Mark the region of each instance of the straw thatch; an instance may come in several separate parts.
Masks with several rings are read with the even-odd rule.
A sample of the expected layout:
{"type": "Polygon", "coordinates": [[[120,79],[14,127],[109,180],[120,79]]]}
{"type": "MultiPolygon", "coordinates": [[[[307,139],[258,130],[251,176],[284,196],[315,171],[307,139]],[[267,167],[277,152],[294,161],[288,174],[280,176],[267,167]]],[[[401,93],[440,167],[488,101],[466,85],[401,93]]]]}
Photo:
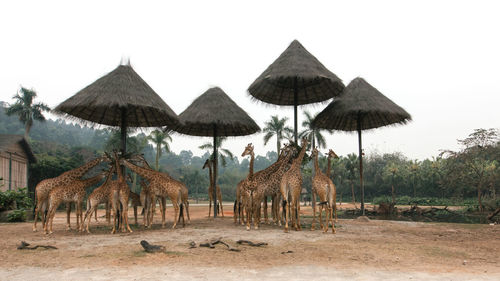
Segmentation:
{"type": "Polygon", "coordinates": [[[248,90],[249,94],[256,99],[268,103],[279,105],[294,105],[294,89],[297,89],[297,105],[300,105],[325,101],[340,94],[344,87],[342,81],[333,73],[324,66],[295,39],[290,45],[251,85],[248,90]]]}
{"type": "Polygon", "coordinates": [[[404,124],[411,120],[411,116],[402,108],[386,97],[362,78],[356,78],[344,89],[343,93],[325,108],[314,120],[314,125],[319,128],[331,129],[349,131],[366,130],[399,123],[404,124]],[[358,120],[360,126],[358,129],[358,120]]]}
{"type": "Polygon", "coordinates": [[[210,89],[193,101],[193,103],[183,112],[179,115],[179,119],[182,124],[172,129],[180,133],[195,136],[214,136],[214,127],[217,131],[217,136],[239,136],[248,135],[260,131],[259,127],[251,117],[242,109],[220,88],[215,87],[210,89]]]}
{"type": "Polygon", "coordinates": [[[130,65],[120,65],[116,69],[97,80],[68,99],[55,108],[54,112],[74,119],[74,117],[96,123],[112,126],[122,126],[122,110],[126,108],[126,123],[127,127],[150,127],[173,126],[178,125],[178,118],[176,114],[133,69],[130,65]]]}

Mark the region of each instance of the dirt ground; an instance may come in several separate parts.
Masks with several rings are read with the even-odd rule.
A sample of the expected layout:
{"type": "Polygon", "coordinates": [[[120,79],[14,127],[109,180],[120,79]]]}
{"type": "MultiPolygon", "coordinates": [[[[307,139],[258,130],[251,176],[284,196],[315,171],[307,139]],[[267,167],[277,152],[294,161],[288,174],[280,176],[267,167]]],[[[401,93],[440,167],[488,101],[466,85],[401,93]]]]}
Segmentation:
{"type": "MultiPolygon", "coordinates": [[[[134,233],[109,234],[110,229],[102,216],[97,224],[93,219],[91,226],[92,235],[65,230],[65,213],[58,213],[54,223],[54,233],[46,236],[42,231],[32,232],[32,223],[0,223],[0,280],[156,280],[160,279],[179,280],[302,280],[306,279],[327,280],[500,280],[500,225],[403,222],[378,220],[340,219],[337,224],[337,234],[309,231],[311,208],[302,206],[304,230],[297,232],[284,233],[282,228],[274,225],[264,225],[258,230],[246,231],[242,225],[233,225],[232,208],[228,203],[224,218],[207,219],[207,206],[191,206],[191,223],[184,228],[172,229],[172,208],[167,208],[167,228],[161,228],[159,215],[155,216],[155,226],[148,230],[133,226],[134,233]],[[213,249],[197,247],[189,250],[189,242],[194,241],[198,244],[210,239],[219,237],[233,247],[238,248],[242,252],[232,252],[222,245],[218,245],[213,249]],[[146,254],[139,243],[142,239],[167,248],[166,253],[146,254]],[[16,246],[22,239],[32,245],[54,245],[58,250],[17,250],[16,246]],[[269,246],[253,247],[235,244],[240,239],[250,240],[254,242],[267,242],[269,246]]],[[[104,211],[99,209],[99,217],[104,215],[104,211]]],[[[75,219],[72,213],[72,224],[74,228],[75,219]]],[[[129,219],[133,224],[133,212],[129,219]]]]}

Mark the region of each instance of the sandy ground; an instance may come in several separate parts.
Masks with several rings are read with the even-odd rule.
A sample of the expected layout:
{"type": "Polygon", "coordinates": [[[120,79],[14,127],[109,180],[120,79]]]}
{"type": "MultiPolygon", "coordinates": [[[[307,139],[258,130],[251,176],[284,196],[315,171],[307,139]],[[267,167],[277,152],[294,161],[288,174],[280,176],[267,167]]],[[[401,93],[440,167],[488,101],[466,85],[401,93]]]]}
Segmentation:
{"type": "MultiPolygon", "coordinates": [[[[134,233],[109,234],[110,228],[103,218],[91,224],[92,235],[65,230],[65,214],[59,212],[54,222],[54,233],[50,235],[31,231],[32,223],[0,224],[0,280],[156,280],[160,279],[181,280],[301,280],[307,279],[327,280],[500,280],[500,225],[484,225],[404,222],[376,220],[366,221],[341,219],[337,224],[337,234],[309,230],[311,209],[302,206],[301,211],[306,217],[301,221],[307,228],[297,232],[284,233],[282,228],[274,225],[264,225],[258,230],[246,231],[244,227],[234,225],[230,205],[225,206],[225,218],[207,219],[207,206],[197,206],[191,205],[191,224],[184,228],[172,229],[172,208],[167,209],[167,228],[161,228],[158,214],[155,218],[156,225],[152,229],[144,230],[140,227],[133,227],[134,233]],[[219,238],[242,252],[229,252],[224,245],[218,245],[213,249],[197,247],[189,250],[189,242],[194,241],[198,244],[210,239],[219,238]],[[166,247],[166,253],[146,254],[139,243],[142,239],[166,247]],[[22,239],[34,245],[54,245],[58,250],[17,250],[16,246],[22,239]],[[255,247],[239,245],[234,242],[241,239],[257,242],[267,242],[269,246],[255,247]]],[[[104,215],[104,211],[100,210],[99,216],[104,215]]],[[[131,223],[134,216],[130,213],[131,223]]],[[[75,220],[72,214],[73,228],[75,220]]]]}

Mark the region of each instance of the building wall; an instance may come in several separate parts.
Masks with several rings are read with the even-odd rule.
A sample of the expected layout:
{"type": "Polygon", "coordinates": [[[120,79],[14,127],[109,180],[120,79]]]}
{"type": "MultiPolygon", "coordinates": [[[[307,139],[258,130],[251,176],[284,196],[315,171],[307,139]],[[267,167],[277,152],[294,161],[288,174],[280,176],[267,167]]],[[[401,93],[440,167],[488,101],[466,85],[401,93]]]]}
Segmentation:
{"type": "Polygon", "coordinates": [[[11,161],[11,167],[10,179],[11,189],[15,190],[19,188],[27,187],[27,176],[28,162],[27,157],[25,153],[20,145],[16,143],[7,149],[0,151],[0,177],[4,178],[0,183],[1,187],[0,188],[1,191],[9,190],[9,162],[11,161]]]}

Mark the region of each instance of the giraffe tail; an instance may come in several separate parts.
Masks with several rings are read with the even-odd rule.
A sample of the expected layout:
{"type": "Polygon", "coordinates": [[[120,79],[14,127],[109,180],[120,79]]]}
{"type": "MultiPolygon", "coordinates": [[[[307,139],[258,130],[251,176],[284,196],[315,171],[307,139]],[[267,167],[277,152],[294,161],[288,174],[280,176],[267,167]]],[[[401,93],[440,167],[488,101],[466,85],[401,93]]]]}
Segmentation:
{"type": "Polygon", "coordinates": [[[37,214],[35,213],[37,205],[37,191],[35,187],[34,195],[35,203],[34,202],[33,207],[32,214],[33,212],[33,216],[34,218],[37,214]]]}

